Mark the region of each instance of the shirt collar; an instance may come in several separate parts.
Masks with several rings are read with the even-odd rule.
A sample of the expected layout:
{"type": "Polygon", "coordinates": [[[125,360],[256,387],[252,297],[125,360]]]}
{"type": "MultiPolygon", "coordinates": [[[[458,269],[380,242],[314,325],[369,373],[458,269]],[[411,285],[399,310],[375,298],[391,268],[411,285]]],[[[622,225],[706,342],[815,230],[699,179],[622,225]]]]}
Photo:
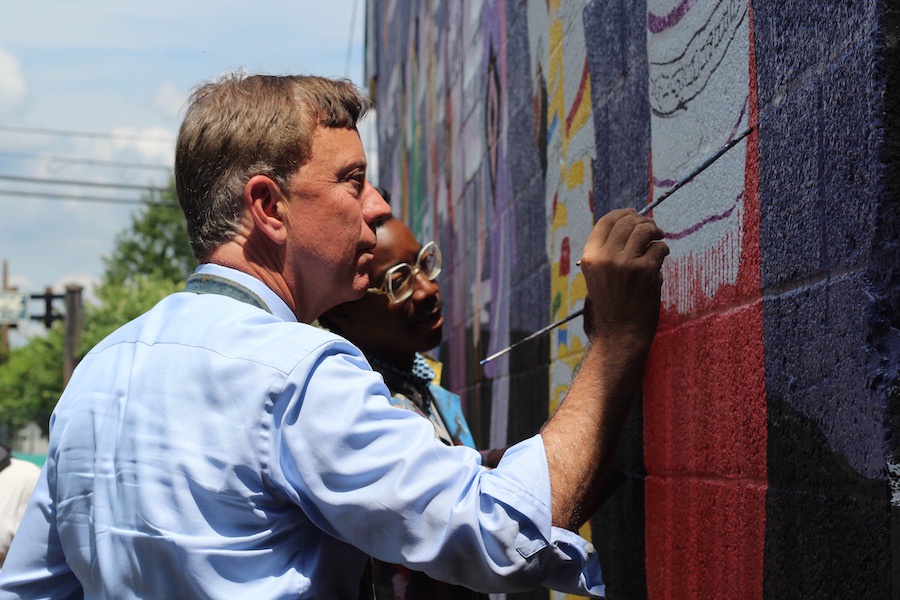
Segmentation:
{"type": "Polygon", "coordinates": [[[213,263],[203,263],[196,268],[195,273],[202,274],[210,274],[229,279],[249,289],[261,297],[274,316],[284,321],[296,322],[297,318],[284,300],[257,278],[238,270],[213,263]]]}

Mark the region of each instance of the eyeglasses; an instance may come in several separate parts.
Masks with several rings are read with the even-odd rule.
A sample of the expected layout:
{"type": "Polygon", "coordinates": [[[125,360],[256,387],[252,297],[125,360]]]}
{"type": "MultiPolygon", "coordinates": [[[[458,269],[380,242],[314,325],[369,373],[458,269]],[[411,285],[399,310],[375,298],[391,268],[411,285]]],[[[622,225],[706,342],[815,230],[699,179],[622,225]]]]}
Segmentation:
{"type": "Polygon", "coordinates": [[[432,241],[423,246],[416,259],[414,267],[406,263],[397,264],[386,271],[383,283],[378,287],[368,288],[367,292],[382,295],[387,295],[392,303],[399,303],[411,297],[414,291],[417,277],[420,273],[429,281],[433,281],[441,271],[442,259],[441,253],[436,243],[432,241]]]}

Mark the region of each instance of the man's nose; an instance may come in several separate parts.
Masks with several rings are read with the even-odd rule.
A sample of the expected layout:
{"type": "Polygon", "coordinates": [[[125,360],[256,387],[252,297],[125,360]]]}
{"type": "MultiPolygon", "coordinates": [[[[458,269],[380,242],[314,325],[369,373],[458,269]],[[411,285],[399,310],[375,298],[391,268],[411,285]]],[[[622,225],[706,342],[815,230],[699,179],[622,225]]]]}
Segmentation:
{"type": "Polygon", "coordinates": [[[390,215],[391,211],[390,207],[377,189],[366,179],[365,187],[363,192],[366,196],[363,207],[364,217],[367,223],[377,223],[386,219],[390,215]]]}

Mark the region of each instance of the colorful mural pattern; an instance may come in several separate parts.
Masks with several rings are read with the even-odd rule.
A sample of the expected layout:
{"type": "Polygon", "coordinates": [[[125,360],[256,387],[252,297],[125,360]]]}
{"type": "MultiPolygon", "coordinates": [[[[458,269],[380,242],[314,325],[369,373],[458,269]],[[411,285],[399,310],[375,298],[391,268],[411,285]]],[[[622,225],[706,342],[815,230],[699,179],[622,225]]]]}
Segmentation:
{"type": "MultiPolygon", "coordinates": [[[[759,209],[755,136],[748,137],[654,211],[654,218],[664,231],[671,253],[664,268],[663,306],[660,327],[648,366],[644,397],[645,510],[647,589],[649,597],[715,597],[727,588],[733,598],[758,598],[762,596],[766,485],[766,410],[763,356],[762,304],[759,279],[759,209]]],[[[703,159],[755,122],[756,104],[751,12],[747,0],[721,0],[714,2],[650,0],[647,22],[653,190],[659,195],[703,159]]]]}
{"type": "Polygon", "coordinates": [[[597,212],[659,196],[718,148],[759,121],[760,102],[766,102],[763,125],[716,163],[653,212],[669,243],[660,327],[646,372],[643,400],[623,446],[627,481],[602,508],[592,526],[609,572],[610,591],[623,597],[696,598],[822,597],[884,597],[893,579],[890,496],[883,482],[886,390],[897,370],[881,353],[889,335],[872,303],[897,293],[879,261],[893,242],[897,218],[882,206],[880,104],[885,96],[877,40],[884,2],[841,3],[824,10],[812,3],[739,0],[472,0],[371,0],[369,15],[379,50],[377,77],[380,183],[395,192],[396,210],[423,238],[436,238],[446,252],[444,273],[446,385],[462,395],[471,427],[481,442],[499,445],[537,426],[564,396],[584,346],[580,320],[482,368],[477,360],[582,306],[585,283],[575,263],[597,212]]]}
{"type": "MultiPolygon", "coordinates": [[[[545,202],[547,222],[551,224],[545,247],[551,266],[551,320],[556,321],[581,308],[586,292],[584,278],[574,265],[594,223],[591,202],[592,161],[595,157],[589,74],[582,18],[584,2],[557,0],[552,2],[532,1],[527,6],[533,96],[546,95],[546,102],[535,100],[534,106],[547,106],[546,113],[537,116],[546,122],[547,169],[545,175],[545,202]]],[[[551,413],[564,396],[582,355],[585,342],[581,324],[580,319],[551,333],[550,409],[551,413]]]]}

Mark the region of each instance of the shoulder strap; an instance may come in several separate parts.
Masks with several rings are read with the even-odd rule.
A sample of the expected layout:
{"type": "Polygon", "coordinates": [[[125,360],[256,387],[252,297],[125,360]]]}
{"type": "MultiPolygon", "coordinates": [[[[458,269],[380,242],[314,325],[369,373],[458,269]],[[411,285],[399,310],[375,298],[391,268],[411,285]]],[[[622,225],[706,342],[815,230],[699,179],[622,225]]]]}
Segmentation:
{"type": "Polygon", "coordinates": [[[249,289],[229,279],[214,274],[200,274],[194,273],[188,279],[184,291],[199,294],[219,294],[260,308],[271,314],[270,310],[261,297],[249,289]]]}

